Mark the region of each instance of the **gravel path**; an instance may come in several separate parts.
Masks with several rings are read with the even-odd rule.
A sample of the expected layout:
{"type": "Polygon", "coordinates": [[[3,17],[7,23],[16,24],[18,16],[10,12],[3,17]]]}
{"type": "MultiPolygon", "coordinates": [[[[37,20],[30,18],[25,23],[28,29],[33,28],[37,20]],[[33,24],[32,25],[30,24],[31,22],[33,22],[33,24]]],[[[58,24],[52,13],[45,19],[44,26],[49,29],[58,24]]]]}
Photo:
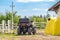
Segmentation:
{"type": "Polygon", "coordinates": [[[20,36],[9,38],[4,37],[6,38],[0,38],[0,40],[60,40],[60,36],[44,36],[40,35],[37,35],[33,36],[20,36]]]}

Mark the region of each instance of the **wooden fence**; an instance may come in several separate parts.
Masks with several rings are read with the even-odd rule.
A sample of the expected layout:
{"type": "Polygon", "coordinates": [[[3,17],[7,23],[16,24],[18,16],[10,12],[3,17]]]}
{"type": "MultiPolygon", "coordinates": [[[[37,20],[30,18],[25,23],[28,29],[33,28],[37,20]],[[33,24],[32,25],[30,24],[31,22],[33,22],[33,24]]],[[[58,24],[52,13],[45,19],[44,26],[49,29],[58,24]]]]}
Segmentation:
{"type": "MultiPolygon", "coordinates": [[[[12,21],[8,20],[7,24],[3,19],[2,24],[0,24],[0,32],[3,33],[13,33],[13,31],[14,29],[16,33],[17,30],[17,27],[19,26],[13,25],[13,28],[11,22],[12,21]]],[[[44,28],[46,24],[45,22],[35,22],[32,24],[38,28],[41,27],[39,28],[44,28]]]]}
{"type": "Polygon", "coordinates": [[[16,30],[17,28],[18,27],[14,25],[13,27],[12,26],[11,21],[9,19],[7,25],[6,23],[3,19],[2,24],[0,24],[0,33],[12,33],[12,30],[15,30],[11,28],[15,28],[16,30]]]}

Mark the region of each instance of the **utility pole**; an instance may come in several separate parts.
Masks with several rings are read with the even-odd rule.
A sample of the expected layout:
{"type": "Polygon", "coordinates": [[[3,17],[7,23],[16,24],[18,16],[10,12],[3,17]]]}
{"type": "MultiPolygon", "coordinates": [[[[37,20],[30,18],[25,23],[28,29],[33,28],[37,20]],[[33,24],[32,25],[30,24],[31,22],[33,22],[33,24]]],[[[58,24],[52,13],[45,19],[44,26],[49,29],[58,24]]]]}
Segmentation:
{"type": "Polygon", "coordinates": [[[13,22],[14,24],[13,20],[13,16],[14,12],[13,11],[15,9],[13,9],[15,6],[13,1],[12,0],[12,5],[10,7],[12,8],[12,30],[13,28],[13,22]]]}

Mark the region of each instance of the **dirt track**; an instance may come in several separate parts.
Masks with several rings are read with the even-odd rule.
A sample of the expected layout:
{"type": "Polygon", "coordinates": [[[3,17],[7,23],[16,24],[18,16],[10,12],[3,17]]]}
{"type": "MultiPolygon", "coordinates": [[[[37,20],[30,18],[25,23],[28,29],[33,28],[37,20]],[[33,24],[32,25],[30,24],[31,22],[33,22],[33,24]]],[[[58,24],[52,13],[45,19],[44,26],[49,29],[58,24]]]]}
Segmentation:
{"type": "Polygon", "coordinates": [[[9,38],[0,38],[0,40],[60,40],[60,37],[58,36],[42,36],[38,35],[36,36],[21,36],[9,38]]]}
{"type": "Polygon", "coordinates": [[[53,36],[47,35],[49,36],[43,35],[43,31],[40,31],[39,33],[38,31],[36,35],[30,35],[18,36],[9,38],[9,37],[0,38],[0,40],[60,40],[60,36],[53,36]]]}

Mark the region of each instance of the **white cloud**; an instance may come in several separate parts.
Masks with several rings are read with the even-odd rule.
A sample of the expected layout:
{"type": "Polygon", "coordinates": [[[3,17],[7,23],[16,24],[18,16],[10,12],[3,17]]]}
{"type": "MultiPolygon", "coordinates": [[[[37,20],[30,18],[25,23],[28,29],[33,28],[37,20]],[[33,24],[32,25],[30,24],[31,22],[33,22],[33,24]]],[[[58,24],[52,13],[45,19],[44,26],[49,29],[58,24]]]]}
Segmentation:
{"type": "Polygon", "coordinates": [[[37,2],[46,1],[47,2],[52,1],[52,2],[56,0],[15,0],[18,2],[37,2]]]}
{"type": "Polygon", "coordinates": [[[27,12],[29,10],[27,9],[20,9],[20,12],[27,12]]]}
{"type": "Polygon", "coordinates": [[[47,11],[48,9],[49,8],[45,9],[35,8],[31,10],[36,11],[47,11]]]}
{"type": "Polygon", "coordinates": [[[55,0],[51,0],[49,1],[53,1],[55,0]]]}
{"type": "Polygon", "coordinates": [[[25,12],[28,10],[24,9],[21,11],[25,12]]]}
{"type": "Polygon", "coordinates": [[[42,9],[36,8],[31,9],[34,10],[40,10],[42,9]]]}

